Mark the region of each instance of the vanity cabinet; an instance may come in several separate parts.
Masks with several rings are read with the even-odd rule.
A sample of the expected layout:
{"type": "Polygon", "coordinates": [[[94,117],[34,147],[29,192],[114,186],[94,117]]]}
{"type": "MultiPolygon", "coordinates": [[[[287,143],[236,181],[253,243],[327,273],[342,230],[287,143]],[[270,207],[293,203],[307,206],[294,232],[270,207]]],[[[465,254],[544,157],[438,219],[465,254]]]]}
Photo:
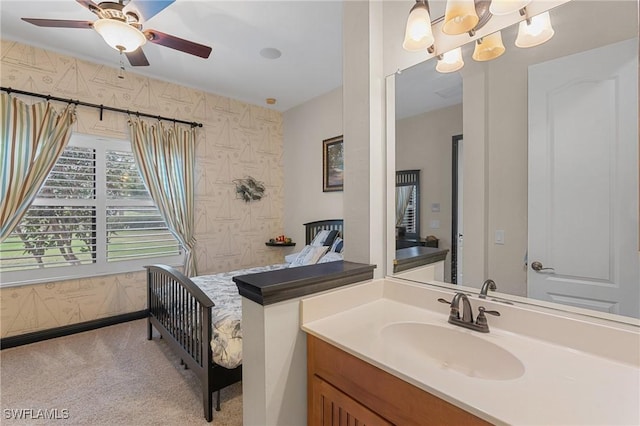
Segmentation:
{"type": "Polygon", "coordinates": [[[485,421],[356,357],[311,335],[307,335],[308,420],[308,424],[314,426],[365,424],[370,426],[377,425],[419,425],[423,426],[448,424],[471,425],[489,425],[485,421]]]}

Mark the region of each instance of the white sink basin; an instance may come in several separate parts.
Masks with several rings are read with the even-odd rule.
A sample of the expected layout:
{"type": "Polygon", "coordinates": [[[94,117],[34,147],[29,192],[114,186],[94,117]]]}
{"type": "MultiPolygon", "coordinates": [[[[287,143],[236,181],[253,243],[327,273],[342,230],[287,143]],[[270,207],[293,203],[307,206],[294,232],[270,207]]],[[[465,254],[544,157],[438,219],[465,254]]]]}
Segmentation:
{"type": "Polygon", "coordinates": [[[475,333],[464,329],[454,329],[432,324],[415,322],[399,322],[384,326],[381,330],[381,336],[387,348],[393,353],[393,358],[398,362],[414,362],[424,357],[424,362],[435,362],[443,369],[449,369],[463,374],[469,377],[492,380],[508,380],[515,379],[523,375],[525,368],[521,361],[511,353],[489,341],[471,334],[475,333]]]}

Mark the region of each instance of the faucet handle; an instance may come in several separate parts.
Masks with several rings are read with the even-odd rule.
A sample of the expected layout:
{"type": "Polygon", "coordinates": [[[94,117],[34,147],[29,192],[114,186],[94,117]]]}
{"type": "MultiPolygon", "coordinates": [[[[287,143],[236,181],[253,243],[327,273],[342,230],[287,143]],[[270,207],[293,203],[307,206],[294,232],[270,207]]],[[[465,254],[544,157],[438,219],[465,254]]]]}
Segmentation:
{"type": "Polygon", "coordinates": [[[446,301],[448,300],[441,298],[437,298],[438,302],[448,304],[450,305],[450,312],[449,316],[450,320],[452,318],[459,319],[460,315],[459,314],[459,309],[458,307],[453,305],[453,301],[446,301]]]}
{"type": "Polygon", "coordinates": [[[485,314],[488,314],[496,316],[500,316],[500,313],[498,311],[490,310],[486,310],[486,308],[482,306],[478,306],[479,313],[476,320],[476,324],[479,328],[478,332],[479,331],[484,332],[489,332],[488,323],[485,314]]]}
{"type": "Polygon", "coordinates": [[[492,310],[485,310],[487,309],[482,306],[479,306],[478,309],[481,315],[482,314],[489,314],[495,316],[500,316],[500,314],[498,311],[492,310]]]}

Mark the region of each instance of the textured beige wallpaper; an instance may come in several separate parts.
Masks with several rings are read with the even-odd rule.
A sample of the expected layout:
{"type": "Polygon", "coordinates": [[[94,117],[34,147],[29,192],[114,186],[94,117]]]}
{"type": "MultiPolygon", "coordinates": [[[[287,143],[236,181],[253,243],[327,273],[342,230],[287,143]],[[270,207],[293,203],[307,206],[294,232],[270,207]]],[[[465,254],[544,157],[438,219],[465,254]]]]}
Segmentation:
{"type": "MultiPolygon", "coordinates": [[[[282,262],[284,253],[278,248],[267,248],[264,243],[271,237],[283,233],[283,217],[282,114],[276,111],[171,83],[140,76],[128,68],[125,79],[117,79],[117,68],[95,64],[15,42],[1,40],[0,81],[2,86],[164,116],[203,123],[197,134],[196,217],[197,259],[200,274],[211,273],[282,262]],[[266,196],[260,201],[247,203],[236,198],[233,180],[248,175],[265,182],[266,196]]],[[[145,272],[130,273],[0,289],[0,337],[6,337],[146,309],[145,272]]],[[[124,139],[128,138],[127,115],[105,111],[101,122],[98,109],[79,106],[74,132],[124,139]]],[[[35,103],[41,99],[22,97],[35,103]]]]}

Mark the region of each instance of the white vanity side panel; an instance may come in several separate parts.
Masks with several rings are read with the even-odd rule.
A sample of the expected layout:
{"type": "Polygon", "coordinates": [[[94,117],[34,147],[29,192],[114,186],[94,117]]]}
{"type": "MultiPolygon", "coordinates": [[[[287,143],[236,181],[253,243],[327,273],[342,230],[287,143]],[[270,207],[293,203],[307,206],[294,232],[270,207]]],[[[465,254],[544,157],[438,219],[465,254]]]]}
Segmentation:
{"type": "Polygon", "coordinates": [[[299,298],[271,305],[263,306],[244,298],[242,299],[243,321],[243,425],[301,425],[306,423],[306,334],[300,330],[299,313],[299,298]]]}
{"type": "Polygon", "coordinates": [[[243,369],[242,373],[243,379],[242,385],[243,399],[243,424],[258,424],[266,419],[266,354],[265,347],[264,314],[263,306],[243,297],[242,302],[243,348],[243,369]]]}
{"type": "MultiPolygon", "coordinates": [[[[303,425],[307,423],[306,381],[306,334],[302,330],[301,312],[306,312],[302,307],[302,297],[264,306],[242,297],[243,359],[243,425],[273,426],[280,425],[303,425]]],[[[329,299],[306,311],[309,316],[323,317],[382,297],[383,280],[377,280],[377,284],[365,286],[373,282],[355,283],[340,287],[341,293],[330,290],[320,293],[316,296],[305,296],[305,300],[312,300],[316,297],[325,296],[329,299]],[[357,287],[361,287],[360,292],[353,289],[357,287]]]]}

